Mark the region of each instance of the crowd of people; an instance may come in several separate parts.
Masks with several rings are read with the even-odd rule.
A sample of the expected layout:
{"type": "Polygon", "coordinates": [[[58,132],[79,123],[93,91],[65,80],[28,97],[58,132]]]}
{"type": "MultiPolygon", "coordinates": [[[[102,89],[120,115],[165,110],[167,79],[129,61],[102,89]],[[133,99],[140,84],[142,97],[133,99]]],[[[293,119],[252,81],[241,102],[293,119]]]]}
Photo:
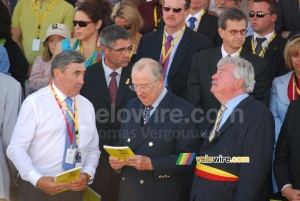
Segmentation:
{"type": "Polygon", "coordinates": [[[154,0],[145,2],[141,0],[82,0],[78,1],[50,0],[20,0],[16,3],[0,0],[0,201],[74,201],[83,201],[83,191],[88,187],[101,196],[101,201],[233,201],[300,200],[300,183],[298,171],[300,167],[300,139],[297,134],[300,123],[296,116],[300,106],[300,0],[248,0],[246,11],[243,7],[244,0],[154,0]],[[124,159],[109,155],[102,146],[128,146],[135,155],[124,159]],[[76,167],[81,167],[80,177],[69,183],[55,183],[55,176],[76,167]]]}

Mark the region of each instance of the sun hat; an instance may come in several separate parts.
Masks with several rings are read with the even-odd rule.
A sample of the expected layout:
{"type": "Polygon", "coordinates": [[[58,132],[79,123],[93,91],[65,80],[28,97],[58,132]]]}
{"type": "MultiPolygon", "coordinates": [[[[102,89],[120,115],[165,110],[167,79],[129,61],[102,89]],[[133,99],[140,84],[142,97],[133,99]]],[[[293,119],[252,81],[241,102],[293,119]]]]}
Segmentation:
{"type": "Polygon", "coordinates": [[[44,40],[42,41],[43,45],[44,43],[49,36],[54,35],[59,35],[65,38],[71,38],[71,33],[69,28],[64,24],[56,23],[57,24],[53,24],[49,25],[49,26],[46,32],[46,36],[44,40]]]}

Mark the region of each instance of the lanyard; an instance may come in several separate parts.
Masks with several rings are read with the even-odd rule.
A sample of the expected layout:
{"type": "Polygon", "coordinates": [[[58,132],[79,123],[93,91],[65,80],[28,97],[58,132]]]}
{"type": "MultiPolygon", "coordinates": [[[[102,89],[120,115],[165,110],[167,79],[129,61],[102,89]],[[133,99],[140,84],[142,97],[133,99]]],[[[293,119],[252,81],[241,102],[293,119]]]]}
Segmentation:
{"type": "Polygon", "coordinates": [[[205,10],[203,9],[202,8],[203,12],[201,16],[200,15],[199,21],[195,27],[194,27],[193,31],[197,31],[202,18],[205,13],[205,10]]]}
{"type": "Polygon", "coordinates": [[[158,22],[157,15],[157,6],[155,3],[154,8],[154,31],[156,31],[158,22]]]}
{"type": "Polygon", "coordinates": [[[294,72],[293,81],[293,82],[295,86],[296,92],[297,90],[298,95],[300,95],[300,89],[298,87],[296,80],[296,75],[294,72]]]}
{"type": "Polygon", "coordinates": [[[46,10],[44,12],[42,15],[41,19],[37,10],[36,0],[35,0],[32,2],[34,11],[38,21],[38,24],[37,37],[39,40],[40,34],[41,25],[45,18],[47,14],[51,9],[57,1],[58,0],[53,0],[46,10]]]}
{"type": "MultiPolygon", "coordinates": [[[[259,57],[263,57],[262,56],[265,52],[267,47],[275,37],[276,35],[275,31],[271,38],[267,41],[267,43],[262,49],[258,55],[259,57]]],[[[252,36],[251,44],[252,48],[252,53],[255,54],[257,53],[255,53],[254,40],[254,36],[252,36]]]]}
{"type": "Polygon", "coordinates": [[[180,37],[184,31],[186,27],[187,26],[183,26],[180,31],[177,35],[173,42],[172,43],[172,44],[167,53],[165,53],[165,48],[166,38],[165,40],[166,36],[164,32],[163,38],[162,47],[162,64],[163,64],[170,54],[173,48],[177,43],[180,37]]]}
{"type": "Polygon", "coordinates": [[[68,132],[68,135],[70,140],[70,144],[72,147],[73,141],[73,133],[70,128],[70,126],[67,120],[64,112],[62,108],[67,112],[73,121],[73,122],[75,126],[76,144],[76,148],[79,144],[79,140],[78,123],[78,114],[76,100],[74,96],[74,116],[72,113],[68,108],[64,102],[60,99],[54,90],[53,87],[52,83],[50,83],[50,88],[51,92],[54,96],[63,114],[66,121],[67,128],[68,132]]]}

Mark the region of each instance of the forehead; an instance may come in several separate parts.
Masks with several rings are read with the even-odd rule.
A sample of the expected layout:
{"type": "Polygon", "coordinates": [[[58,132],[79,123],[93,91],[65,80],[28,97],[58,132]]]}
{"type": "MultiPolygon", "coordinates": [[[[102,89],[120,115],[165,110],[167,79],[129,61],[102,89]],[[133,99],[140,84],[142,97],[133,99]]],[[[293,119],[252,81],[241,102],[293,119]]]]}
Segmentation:
{"type": "Polygon", "coordinates": [[[223,65],[218,67],[218,71],[221,72],[228,72],[228,75],[231,71],[232,73],[234,69],[234,65],[231,63],[227,63],[229,64],[225,64],[223,65]]]}
{"type": "Polygon", "coordinates": [[[227,29],[231,29],[236,30],[246,29],[246,21],[247,20],[243,19],[239,21],[235,20],[228,20],[226,21],[226,25],[227,29]]]}
{"type": "Polygon", "coordinates": [[[86,68],[84,63],[73,63],[69,64],[67,67],[66,65],[65,72],[70,73],[79,72],[83,72],[87,69],[86,68]]]}
{"type": "Polygon", "coordinates": [[[183,8],[185,4],[185,0],[165,0],[165,4],[163,4],[167,6],[176,7],[183,8]]]}
{"type": "Polygon", "coordinates": [[[115,17],[114,20],[115,24],[123,26],[125,25],[129,25],[130,23],[127,19],[118,17],[115,17]]]}
{"type": "Polygon", "coordinates": [[[89,17],[85,12],[81,11],[76,11],[75,15],[74,20],[80,21],[80,20],[84,21],[88,21],[91,19],[89,17]]]}
{"type": "Polygon", "coordinates": [[[112,46],[116,48],[118,47],[121,48],[125,48],[131,46],[131,42],[130,39],[126,40],[122,39],[118,39],[118,41],[117,39],[114,45],[112,46]]]}
{"type": "Polygon", "coordinates": [[[152,82],[153,80],[152,75],[151,77],[152,73],[150,69],[151,68],[144,68],[144,69],[139,71],[135,70],[132,71],[132,80],[133,84],[139,85],[144,84],[148,84],[152,82]]]}
{"type": "Polygon", "coordinates": [[[252,5],[251,10],[256,11],[269,11],[270,5],[265,2],[254,2],[252,5]]]}

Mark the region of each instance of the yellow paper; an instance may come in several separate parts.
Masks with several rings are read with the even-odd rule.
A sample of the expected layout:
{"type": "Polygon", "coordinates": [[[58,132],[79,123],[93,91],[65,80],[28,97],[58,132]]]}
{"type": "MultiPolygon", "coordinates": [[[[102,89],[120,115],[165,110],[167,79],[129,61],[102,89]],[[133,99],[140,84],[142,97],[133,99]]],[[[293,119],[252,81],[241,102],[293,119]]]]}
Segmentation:
{"type": "Polygon", "coordinates": [[[104,145],[103,148],[112,156],[118,159],[123,159],[125,161],[128,157],[133,156],[134,156],[134,154],[131,149],[127,146],[118,147],[114,146],[110,146],[104,145]]]}
{"type": "Polygon", "coordinates": [[[94,191],[89,187],[87,186],[85,190],[83,192],[83,201],[101,201],[101,196],[94,191]]]}
{"type": "MultiPolygon", "coordinates": [[[[55,179],[54,183],[70,183],[75,180],[78,179],[79,179],[81,171],[81,167],[76,167],[78,168],[74,168],[57,175],[55,179]]],[[[58,193],[61,192],[68,190],[65,188],[58,192],[58,193]]]]}

